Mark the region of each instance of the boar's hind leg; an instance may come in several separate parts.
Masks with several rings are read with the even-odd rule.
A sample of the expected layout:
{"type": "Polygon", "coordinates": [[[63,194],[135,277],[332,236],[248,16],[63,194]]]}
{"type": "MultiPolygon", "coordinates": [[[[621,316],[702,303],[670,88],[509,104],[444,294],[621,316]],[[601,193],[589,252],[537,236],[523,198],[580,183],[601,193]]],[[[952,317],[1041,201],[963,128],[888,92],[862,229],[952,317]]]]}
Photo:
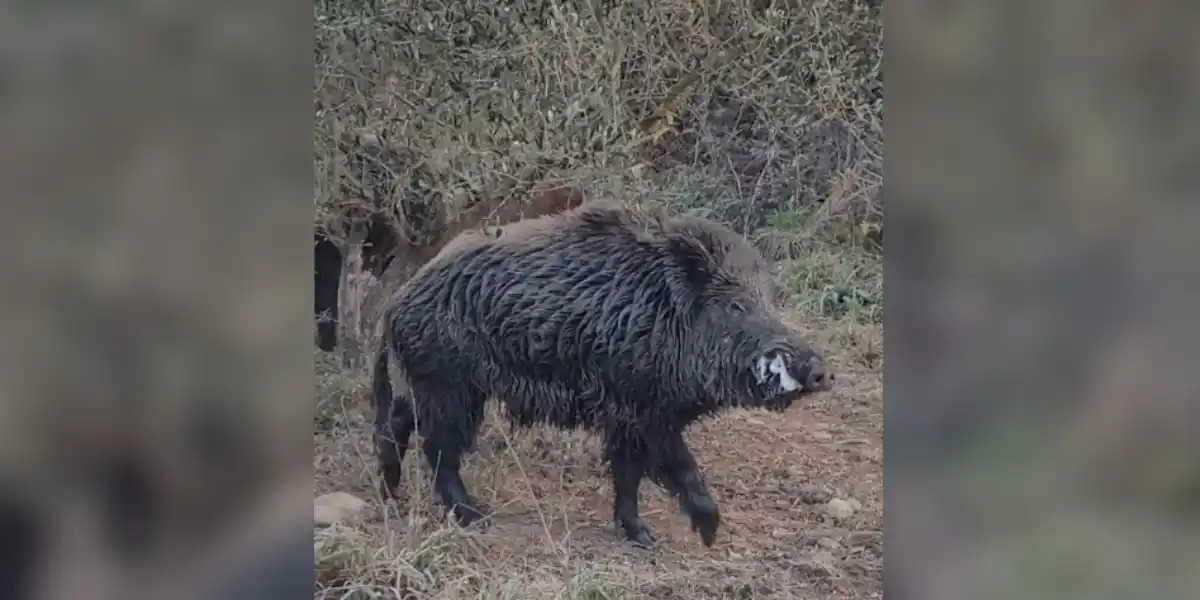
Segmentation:
{"type": "Polygon", "coordinates": [[[381,493],[385,499],[398,497],[399,488],[401,481],[401,466],[408,447],[408,442],[415,427],[415,418],[413,406],[409,398],[401,396],[395,398],[387,397],[376,399],[375,439],[380,471],[382,476],[381,493]]]}
{"type": "Polygon", "coordinates": [[[440,503],[452,511],[458,524],[464,528],[485,517],[467,490],[460,473],[462,455],[473,446],[475,436],[481,423],[486,395],[460,390],[451,393],[429,394],[417,402],[424,401],[424,406],[437,406],[438,411],[430,411],[435,418],[427,418],[419,424],[424,439],[423,450],[429,465],[434,474],[434,490],[440,503]]]}
{"type": "Polygon", "coordinates": [[[378,464],[382,478],[380,492],[384,500],[397,497],[401,478],[401,466],[415,422],[414,407],[406,385],[401,387],[401,393],[397,395],[390,379],[388,365],[391,349],[384,340],[374,361],[372,376],[372,402],[375,408],[374,439],[378,464]]]}
{"type": "Polygon", "coordinates": [[[656,469],[655,479],[677,498],[682,508],[690,517],[693,531],[698,531],[705,546],[711,547],[714,542],[720,519],[717,505],[700,476],[695,459],[679,433],[669,434],[668,441],[661,465],[656,469]]]}
{"type": "Polygon", "coordinates": [[[640,483],[646,472],[644,460],[636,449],[613,438],[609,438],[606,451],[612,477],[614,494],[614,520],[619,533],[623,534],[627,540],[638,546],[649,548],[653,546],[655,541],[648,528],[640,518],[638,494],[640,483]]]}

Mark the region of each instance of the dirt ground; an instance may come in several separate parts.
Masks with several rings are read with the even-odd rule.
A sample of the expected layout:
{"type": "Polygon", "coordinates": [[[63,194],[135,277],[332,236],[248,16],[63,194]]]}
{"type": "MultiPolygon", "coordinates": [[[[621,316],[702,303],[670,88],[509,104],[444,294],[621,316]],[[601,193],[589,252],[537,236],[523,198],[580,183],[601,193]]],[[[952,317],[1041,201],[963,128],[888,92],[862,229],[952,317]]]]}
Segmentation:
{"type": "Polygon", "coordinates": [[[863,327],[850,331],[834,326],[808,331],[838,369],[837,388],[783,414],[737,410],[694,426],[687,437],[721,510],[722,524],[715,546],[705,549],[681,512],[660,488],[645,482],[641,489],[643,516],[658,538],[658,548],[644,551],[619,540],[611,525],[611,494],[595,439],[584,433],[564,433],[545,428],[511,431],[494,410],[463,472],[470,490],[493,511],[491,523],[481,530],[462,530],[440,519],[432,500],[420,451],[409,453],[405,463],[408,495],[399,506],[384,510],[375,498],[365,379],[327,371],[327,383],[343,391],[324,431],[316,432],[317,493],[348,492],[367,500],[370,506],[357,517],[317,532],[318,564],[324,584],[321,598],[877,598],[882,596],[882,442],[881,327],[863,327]],[[830,345],[851,338],[847,346],[830,345]]]}

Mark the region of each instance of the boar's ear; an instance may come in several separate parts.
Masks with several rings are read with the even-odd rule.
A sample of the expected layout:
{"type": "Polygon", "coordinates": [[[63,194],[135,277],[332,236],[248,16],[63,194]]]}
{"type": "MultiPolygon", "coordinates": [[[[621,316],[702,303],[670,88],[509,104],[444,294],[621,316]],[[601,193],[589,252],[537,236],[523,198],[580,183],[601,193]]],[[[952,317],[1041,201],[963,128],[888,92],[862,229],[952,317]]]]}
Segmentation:
{"type": "Polygon", "coordinates": [[[676,264],[680,268],[687,283],[698,291],[704,289],[713,279],[715,275],[713,258],[707,249],[700,242],[690,235],[671,235],[668,239],[668,248],[676,264]]]}

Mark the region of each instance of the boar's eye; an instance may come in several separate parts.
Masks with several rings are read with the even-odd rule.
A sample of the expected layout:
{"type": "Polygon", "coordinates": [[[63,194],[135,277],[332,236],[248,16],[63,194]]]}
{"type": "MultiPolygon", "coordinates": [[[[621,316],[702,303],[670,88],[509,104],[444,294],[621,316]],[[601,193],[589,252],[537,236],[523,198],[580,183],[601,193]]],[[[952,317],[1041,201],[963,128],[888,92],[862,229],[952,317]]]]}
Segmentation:
{"type": "Polygon", "coordinates": [[[796,391],[802,387],[801,383],[788,369],[789,357],[782,353],[772,353],[759,357],[756,366],[756,375],[759,384],[766,384],[770,379],[775,379],[779,387],[786,392],[796,391]]]}

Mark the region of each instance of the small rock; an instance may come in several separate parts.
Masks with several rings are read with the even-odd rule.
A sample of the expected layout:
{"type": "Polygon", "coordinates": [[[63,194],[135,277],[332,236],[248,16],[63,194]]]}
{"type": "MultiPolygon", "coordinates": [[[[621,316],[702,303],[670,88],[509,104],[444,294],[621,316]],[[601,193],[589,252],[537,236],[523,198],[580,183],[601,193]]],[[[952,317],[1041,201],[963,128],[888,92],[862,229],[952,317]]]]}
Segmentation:
{"type": "MultiPolygon", "coordinates": [[[[824,507],[825,512],[836,520],[843,521],[850,518],[856,511],[855,505],[851,501],[838,498],[834,498],[827,503],[824,507]]],[[[858,508],[861,509],[861,504],[858,508]]]]}
{"type": "Polygon", "coordinates": [[[859,531],[851,533],[849,540],[850,545],[855,546],[876,546],[880,544],[881,535],[875,531],[859,531]]]}
{"type": "Polygon", "coordinates": [[[799,498],[806,504],[823,504],[831,500],[832,494],[814,485],[802,485],[798,491],[799,498]]]}
{"type": "Polygon", "coordinates": [[[820,550],[807,557],[802,563],[801,568],[806,571],[814,575],[821,577],[830,577],[838,575],[837,561],[832,554],[825,550],[820,550]]]}
{"type": "Polygon", "coordinates": [[[365,131],[360,133],[360,142],[364,147],[371,148],[378,148],[380,141],[378,135],[372,132],[365,131]]]}
{"type": "Polygon", "coordinates": [[[834,566],[838,562],[832,554],[823,550],[814,553],[810,555],[809,560],[814,563],[826,567],[830,572],[834,571],[834,566]]]}
{"type": "Polygon", "coordinates": [[[836,549],[841,547],[841,545],[838,541],[831,538],[820,538],[817,542],[817,544],[823,547],[831,550],[836,549]]]}
{"type": "Polygon", "coordinates": [[[343,492],[337,492],[317,497],[314,502],[314,523],[319,526],[326,526],[342,522],[360,515],[366,511],[369,506],[367,502],[351,494],[343,492]]]}

